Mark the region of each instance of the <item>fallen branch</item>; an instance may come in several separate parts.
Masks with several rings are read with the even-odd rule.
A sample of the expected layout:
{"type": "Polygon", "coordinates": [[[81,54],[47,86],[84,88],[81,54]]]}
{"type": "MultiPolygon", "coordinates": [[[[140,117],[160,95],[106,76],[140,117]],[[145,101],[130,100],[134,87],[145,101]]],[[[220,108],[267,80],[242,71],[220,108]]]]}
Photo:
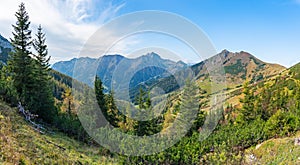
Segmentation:
{"type": "Polygon", "coordinates": [[[46,130],[42,125],[36,123],[31,120],[32,119],[37,117],[37,115],[34,115],[30,113],[31,112],[25,110],[20,101],[18,105],[19,111],[21,113],[22,113],[26,120],[27,121],[33,125],[33,129],[42,134],[45,134],[46,130]]]}
{"type": "Polygon", "coordinates": [[[45,140],[46,142],[55,146],[64,151],[67,149],[57,144],[46,139],[45,140]]]}

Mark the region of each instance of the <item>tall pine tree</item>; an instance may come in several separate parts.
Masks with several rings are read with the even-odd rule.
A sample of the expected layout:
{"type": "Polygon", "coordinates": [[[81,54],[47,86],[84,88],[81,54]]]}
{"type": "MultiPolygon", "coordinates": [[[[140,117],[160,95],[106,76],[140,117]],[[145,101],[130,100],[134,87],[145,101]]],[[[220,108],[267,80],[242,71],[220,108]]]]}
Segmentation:
{"type": "Polygon", "coordinates": [[[254,92],[250,89],[249,84],[249,82],[246,82],[243,87],[244,88],[243,90],[244,98],[242,99],[240,99],[240,101],[243,105],[242,107],[240,116],[242,120],[241,122],[248,122],[254,120],[256,117],[256,113],[254,107],[254,101],[253,103],[254,97],[255,99],[254,92]]]}
{"type": "Polygon", "coordinates": [[[51,57],[49,56],[48,55],[47,45],[45,43],[46,40],[45,35],[42,31],[42,29],[41,24],[38,28],[38,31],[36,35],[36,39],[34,39],[33,46],[36,52],[34,63],[35,69],[35,83],[34,81],[35,87],[35,92],[34,96],[36,101],[38,102],[34,102],[34,107],[37,114],[43,119],[48,122],[52,122],[52,118],[55,114],[54,99],[52,93],[50,81],[49,70],[49,61],[51,57]]]}
{"type": "Polygon", "coordinates": [[[112,89],[106,96],[106,103],[108,114],[109,119],[108,117],[108,119],[111,124],[115,127],[119,127],[119,122],[121,122],[123,120],[124,116],[121,112],[119,112],[115,103],[114,95],[114,91],[112,89]]]}
{"type": "Polygon", "coordinates": [[[8,62],[12,75],[13,82],[18,94],[18,96],[21,102],[26,105],[28,101],[32,100],[31,99],[29,95],[28,95],[30,91],[30,80],[32,73],[32,59],[30,56],[31,52],[29,50],[32,43],[31,40],[31,30],[29,30],[30,23],[28,14],[26,11],[24,3],[21,3],[18,10],[15,15],[17,19],[16,25],[12,25],[14,30],[12,39],[10,39],[14,50],[11,54],[10,59],[8,62]]]}
{"type": "Polygon", "coordinates": [[[101,79],[97,76],[96,75],[94,84],[96,99],[100,109],[102,112],[102,113],[107,120],[110,121],[109,119],[109,115],[107,109],[106,101],[105,98],[105,94],[103,93],[104,87],[103,87],[101,79]]]}

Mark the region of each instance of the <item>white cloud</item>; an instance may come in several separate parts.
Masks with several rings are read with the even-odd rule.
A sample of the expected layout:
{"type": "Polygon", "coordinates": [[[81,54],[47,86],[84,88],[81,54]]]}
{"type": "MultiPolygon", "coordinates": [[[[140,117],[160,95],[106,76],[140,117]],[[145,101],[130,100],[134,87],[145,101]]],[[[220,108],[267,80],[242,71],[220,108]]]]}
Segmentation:
{"type": "Polygon", "coordinates": [[[124,6],[124,3],[115,5],[111,2],[107,2],[104,0],[9,0],[1,3],[0,10],[0,33],[6,38],[12,37],[11,32],[12,31],[11,24],[14,24],[16,19],[14,15],[17,10],[20,3],[24,1],[26,9],[29,14],[32,25],[33,33],[35,33],[37,27],[40,23],[46,32],[49,51],[49,53],[52,57],[51,63],[60,60],[65,60],[76,57],[87,39],[105,22],[115,17],[120,9],[124,6]]]}

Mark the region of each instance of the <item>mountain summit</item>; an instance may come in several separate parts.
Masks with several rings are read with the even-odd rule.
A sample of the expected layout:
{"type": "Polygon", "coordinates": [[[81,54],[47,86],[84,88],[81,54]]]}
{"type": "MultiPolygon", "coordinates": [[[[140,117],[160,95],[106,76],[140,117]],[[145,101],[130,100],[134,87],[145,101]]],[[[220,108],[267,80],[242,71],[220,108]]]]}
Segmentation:
{"type": "Polygon", "coordinates": [[[203,81],[208,75],[207,71],[205,66],[210,64],[215,63],[215,65],[222,65],[226,76],[226,81],[228,86],[235,85],[240,85],[245,81],[256,82],[274,75],[278,74],[286,68],[280,65],[267,63],[260,60],[251,54],[247,52],[243,51],[234,53],[227,50],[223,50],[223,51],[216,55],[208,59],[193,66],[192,67],[200,80],[203,81]],[[220,61],[218,61],[219,58],[223,59],[220,61]]]}

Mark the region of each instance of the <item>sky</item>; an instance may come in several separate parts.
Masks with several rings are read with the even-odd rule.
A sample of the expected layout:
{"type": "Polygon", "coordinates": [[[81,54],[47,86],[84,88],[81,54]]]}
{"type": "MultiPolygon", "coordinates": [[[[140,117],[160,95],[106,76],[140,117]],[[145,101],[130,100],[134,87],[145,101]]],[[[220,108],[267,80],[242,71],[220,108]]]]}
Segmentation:
{"type": "MultiPolygon", "coordinates": [[[[34,34],[39,24],[43,27],[47,37],[47,42],[52,63],[63,60],[68,60],[79,56],[81,50],[90,37],[102,26],[123,15],[134,12],[146,10],[154,10],[170,12],[181,16],[187,19],[199,27],[207,36],[214,45],[215,49],[219,52],[225,49],[233,52],[246,51],[266,62],[275,63],[288,67],[300,62],[300,0],[253,0],[249,1],[239,0],[153,0],[115,0],[111,1],[105,0],[22,0],[25,4],[27,10],[29,14],[31,23],[31,28],[34,34]]],[[[110,53],[118,53],[126,56],[130,56],[136,52],[150,51],[152,47],[158,47],[167,42],[169,45],[156,50],[164,50],[161,52],[175,52],[179,57],[173,60],[182,60],[186,62],[194,62],[192,52],[182,46],[178,45],[177,41],[171,41],[170,37],[161,37],[156,34],[151,35],[147,34],[139,34],[134,36],[130,36],[119,42],[110,53]],[[139,45],[139,49],[135,49],[136,45],[139,45]]],[[[2,0],[0,7],[0,34],[7,38],[12,37],[12,29],[11,25],[15,23],[16,19],[14,14],[17,10],[21,0],[14,0],[6,1],[2,0]]],[[[113,35],[114,31],[110,29],[105,36],[106,38],[115,39],[113,35]]],[[[118,27],[123,29],[126,25],[118,27]]]]}

